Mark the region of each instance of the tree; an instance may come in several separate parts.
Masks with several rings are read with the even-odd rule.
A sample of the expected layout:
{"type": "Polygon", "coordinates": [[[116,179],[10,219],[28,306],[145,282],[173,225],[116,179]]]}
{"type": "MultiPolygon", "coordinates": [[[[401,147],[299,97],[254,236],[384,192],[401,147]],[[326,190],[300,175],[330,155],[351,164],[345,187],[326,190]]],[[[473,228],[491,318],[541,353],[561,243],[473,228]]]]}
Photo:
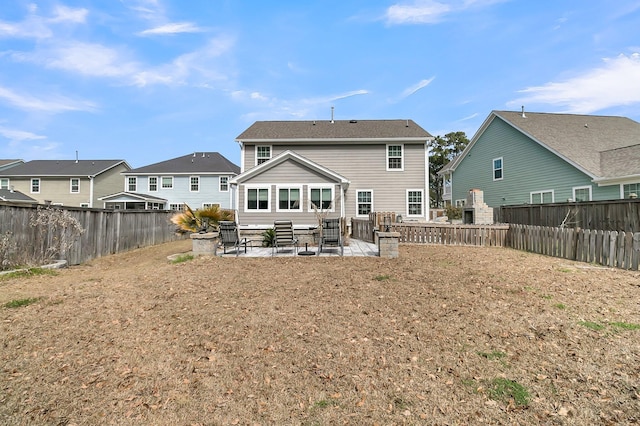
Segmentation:
{"type": "Polygon", "coordinates": [[[444,206],[442,197],[443,187],[443,177],[437,174],[444,166],[463,151],[468,144],[469,140],[463,131],[449,132],[444,137],[436,136],[434,140],[429,143],[430,151],[429,159],[430,189],[430,193],[431,207],[440,208],[444,206]]]}

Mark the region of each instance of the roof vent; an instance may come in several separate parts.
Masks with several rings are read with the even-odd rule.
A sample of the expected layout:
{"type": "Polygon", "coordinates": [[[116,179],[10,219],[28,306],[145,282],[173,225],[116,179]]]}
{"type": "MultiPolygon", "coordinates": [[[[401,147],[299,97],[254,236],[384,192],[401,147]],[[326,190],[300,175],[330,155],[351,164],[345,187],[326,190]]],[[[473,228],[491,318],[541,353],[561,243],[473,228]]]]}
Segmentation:
{"type": "Polygon", "coordinates": [[[408,129],[409,125],[409,121],[407,118],[405,127],[407,127],[408,129]]]}
{"type": "Polygon", "coordinates": [[[357,123],[357,120],[350,120],[350,123],[357,123]]]}
{"type": "Polygon", "coordinates": [[[331,106],[331,123],[334,123],[334,111],[335,107],[333,106],[331,106]]]}
{"type": "Polygon", "coordinates": [[[522,112],[521,115],[522,113],[522,118],[527,118],[525,114],[524,106],[521,107],[522,112]]]}
{"type": "Polygon", "coordinates": [[[205,159],[205,155],[206,155],[204,151],[202,154],[203,159],[204,157],[205,159]]]}

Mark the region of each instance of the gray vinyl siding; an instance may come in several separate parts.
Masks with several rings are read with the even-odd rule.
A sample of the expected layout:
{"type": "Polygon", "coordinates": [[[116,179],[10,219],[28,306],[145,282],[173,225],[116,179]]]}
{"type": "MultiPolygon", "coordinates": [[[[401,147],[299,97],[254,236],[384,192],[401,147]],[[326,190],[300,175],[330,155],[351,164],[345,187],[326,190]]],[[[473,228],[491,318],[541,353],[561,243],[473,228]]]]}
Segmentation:
{"type": "Polygon", "coordinates": [[[452,200],[465,199],[470,188],[484,190],[484,201],[492,207],[530,203],[530,192],[553,190],[555,202],[564,202],[573,197],[572,187],[592,186],[592,200],[619,199],[619,186],[599,187],[591,181],[589,176],[507,124],[497,117],[487,127],[453,173],[452,180],[452,200]],[[503,161],[503,180],[493,180],[493,160],[501,157],[503,161]]]}
{"type": "MultiPolygon", "coordinates": [[[[146,176],[137,176],[137,188],[136,193],[162,198],[167,200],[165,208],[169,208],[169,204],[187,204],[193,209],[197,209],[202,208],[204,203],[211,204],[218,204],[223,208],[231,208],[231,189],[229,184],[229,190],[224,192],[220,192],[220,176],[216,175],[200,175],[195,173],[192,175],[172,175],[162,174],[146,176]],[[190,178],[193,176],[199,176],[199,191],[195,192],[190,191],[190,178]],[[173,176],[173,188],[162,188],[162,176],[173,176]],[[158,178],[158,191],[149,191],[149,176],[153,176],[158,178]]],[[[124,191],[128,190],[126,186],[127,177],[124,178],[124,191]]],[[[232,175],[224,175],[231,179],[232,175]]],[[[121,185],[119,191],[123,190],[121,185]]]]}
{"type": "MultiPolygon", "coordinates": [[[[122,191],[122,181],[123,183],[121,172],[125,172],[129,169],[122,164],[119,165],[95,177],[94,182],[93,207],[103,207],[103,201],[99,201],[98,198],[117,193],[122,191]]],[[[89,191],[88,184],[84,189],[81,185],[81,191],[89,191]]]]}
{"type": "MultiPolygon", "coordinates": [[[[272,144],[272,158],[285,151],[290,150],[346,178],[351,182],[345,197],[345,214],[347,218],[356,217],[356,195],[358,190],[373,190],[373,211],[392,211],[407,217],[406,206],[406,190],[410,189],[423,191],[423,216],[428,205],[428,190],[425,190],[425,143],[407,143],[402,141],[392,142],[404,145],[404,171],[386,171],[386,149],[388,142],[375,143],[310,143],[272,144]]],[[[244,168],[245,172],[255,166],[255,145],[269,145],[267,144],[245,144],[244,168]]],[[[297,182],[300,177],[293,175],[287,178],[287,182],[297,182]]]]}

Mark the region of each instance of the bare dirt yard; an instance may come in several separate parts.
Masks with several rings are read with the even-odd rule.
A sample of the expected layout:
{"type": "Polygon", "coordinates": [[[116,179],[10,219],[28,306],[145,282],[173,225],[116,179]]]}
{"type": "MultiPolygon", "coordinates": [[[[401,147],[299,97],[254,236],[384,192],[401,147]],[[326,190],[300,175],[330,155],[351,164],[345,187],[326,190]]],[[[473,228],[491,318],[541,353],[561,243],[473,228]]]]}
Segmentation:
{"type": "Polygon", "coordinates": [[[51,425],[116,424],[190,425],[459,424],[547,424],[551,425],[632,424],[640,421],[640,274],[497,248],[401,246],[399,259],[329,257],[227,258],[202,257],[179,263],[168,262],[167,255],[190,250],[189,240],[109,256],[47,275],[0,279],[0,423],[11,425],[43,424],[51,425]],[[36,299],[22,306],[10,307],[25,299],[36,299]]]}

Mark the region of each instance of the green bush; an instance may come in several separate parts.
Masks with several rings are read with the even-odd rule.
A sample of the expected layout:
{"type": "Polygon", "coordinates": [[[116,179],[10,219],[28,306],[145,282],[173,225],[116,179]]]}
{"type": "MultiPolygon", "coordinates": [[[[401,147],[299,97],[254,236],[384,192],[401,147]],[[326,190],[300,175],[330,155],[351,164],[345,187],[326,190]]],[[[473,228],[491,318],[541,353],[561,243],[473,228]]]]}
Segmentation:
{"type": "Polygon", "coordinates": [[[265,247],[272,247],[274,246],[275,238],[275,231],[272,227],[263,232],[262,235],[263,239],[262,240],[262,246],[265,247]]]}
{"type": "Polygon", "coordinates": [[[445,208],[445,213],[447,216],[449,220],[456,219],[461,219],[462,217],[462,208],[460,207],[456,207],[452,205],[450,205],[445,208]]]}

